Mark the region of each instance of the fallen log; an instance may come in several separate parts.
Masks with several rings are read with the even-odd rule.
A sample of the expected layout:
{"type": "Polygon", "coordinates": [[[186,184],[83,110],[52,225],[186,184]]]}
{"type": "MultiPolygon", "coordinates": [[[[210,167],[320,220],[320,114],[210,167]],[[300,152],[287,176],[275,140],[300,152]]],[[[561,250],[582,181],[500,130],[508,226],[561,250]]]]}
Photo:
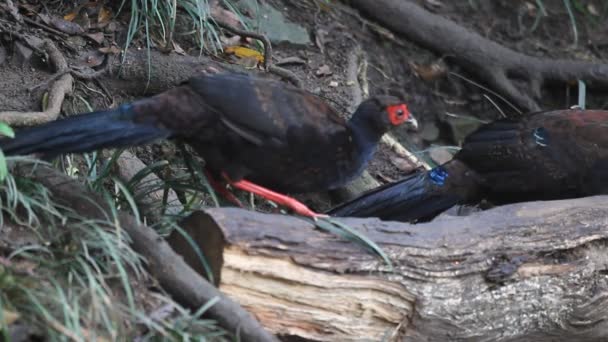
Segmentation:
{"type": "MultiPolygon", "coordinates": [[[[534,202],[509,205],[463,217],[442,217],[430,223],[414,225],[370,219],[339,219],[380,245],[393,261],[393,270],[360,246],[315,229],[311,223],[294,217],[258,213],[232,208],[217,208],[193,214],[182,225],[209,257],[220,290],[244,306],[270,331],[280,336],[326,341],[383,340],[429,341],[598,340],[608,338],[608,262],[606,242],[608,235],[608,196],[598,196],[565,201],[534,202]]],[[[178,234],[169,237],[170,244],[195,270],[202,270],[199,259],[178,234]]]]}

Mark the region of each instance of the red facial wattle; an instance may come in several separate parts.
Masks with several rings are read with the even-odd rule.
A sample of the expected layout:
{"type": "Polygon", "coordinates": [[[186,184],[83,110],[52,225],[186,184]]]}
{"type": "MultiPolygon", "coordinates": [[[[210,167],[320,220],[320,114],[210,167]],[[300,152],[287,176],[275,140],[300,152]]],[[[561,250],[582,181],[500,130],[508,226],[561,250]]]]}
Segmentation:
{"type": "Polygon", "coordinates": [[[405,104],[401,104],[397,105],[389,106],[387,110],[391,124],[395,126],[400,125],[405,122],[410,118],[410,112],[405,104]]]}

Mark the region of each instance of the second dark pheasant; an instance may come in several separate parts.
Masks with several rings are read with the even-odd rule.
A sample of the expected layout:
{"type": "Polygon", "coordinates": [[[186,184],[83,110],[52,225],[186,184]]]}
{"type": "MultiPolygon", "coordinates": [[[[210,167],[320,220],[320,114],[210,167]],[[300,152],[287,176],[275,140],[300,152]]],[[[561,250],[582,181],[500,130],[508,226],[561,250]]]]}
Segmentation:
{"type": "Polygon", "coordinates": [[[587,196],[608,193],[608,111],[572,109],[542,112],[531,114],[515,119],[503,119],[484,125],[466,138],[461,150],[448,162],[427,172],[416,173],[398,181],[370,191],[329,211],[329,215],[342,216],[377,217],[387,220],[412,221],[427,220],[456,204],[477,204],[484,198],[495,204],[540,200],[551,200],[587,196]]]}

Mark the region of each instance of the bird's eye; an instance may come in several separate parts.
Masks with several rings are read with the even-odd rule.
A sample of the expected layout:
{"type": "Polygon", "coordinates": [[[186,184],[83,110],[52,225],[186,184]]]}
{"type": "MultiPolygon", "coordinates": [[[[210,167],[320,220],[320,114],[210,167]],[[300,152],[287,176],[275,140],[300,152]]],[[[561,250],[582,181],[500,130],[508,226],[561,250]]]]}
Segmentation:
{"type": "Polygon", "coordinates": [[[402,109],[398,109],[400,110],[397,110],[396,114],[398,115],[396,116],[402,116],[404,115],[404,111],[402,109]]]}

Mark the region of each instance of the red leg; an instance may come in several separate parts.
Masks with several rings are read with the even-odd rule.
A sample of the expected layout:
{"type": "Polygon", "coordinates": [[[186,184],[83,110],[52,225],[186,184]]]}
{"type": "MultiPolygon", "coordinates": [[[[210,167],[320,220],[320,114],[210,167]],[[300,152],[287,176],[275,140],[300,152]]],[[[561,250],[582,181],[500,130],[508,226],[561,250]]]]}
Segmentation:
{"type": "Polygon", "coordinates": [[[213,176],[209,171],[205,169],[204,172],[207,179],[209,183],[214,190],[225,198],[230,202],[241,208],[244,206],[239,199],[222,184],[216,180],[213,176]]]}
{"type": "Polygon", "coordinates": [[[231,185],[238,189],[250,192],[272,201],[280,205],[282,205],[291,209],[296,213],[300,215],[314,218],[319,217],[328,217],[327,215],[319,214],[314,212],[305,205],[297,200],[293,198],[273,191],[253,183],[246,180],[242,180],[234,182],[229,180],[228,176],[223,175],[231,185]]]}

